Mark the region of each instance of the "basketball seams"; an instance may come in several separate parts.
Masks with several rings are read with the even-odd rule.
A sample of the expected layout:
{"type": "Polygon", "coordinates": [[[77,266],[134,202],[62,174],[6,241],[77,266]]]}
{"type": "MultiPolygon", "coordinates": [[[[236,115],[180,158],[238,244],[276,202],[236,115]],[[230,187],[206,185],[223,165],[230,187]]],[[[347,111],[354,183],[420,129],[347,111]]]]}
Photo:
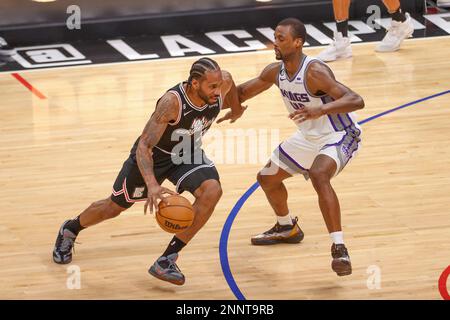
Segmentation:
{"type": "Polygon", "coordinates": [[[159,216],[168,220],[171,221],[187,222],[193,221],[191,220],[185,220],[175,219],[164,216],[160,214],[159,215],[159,216]]]}
{"type": "Polygon", "coordinates": [[[161,208],[160,209],[160,210],[170,207],[183,207],[188,209],[192,211],[194,211],[192,207],[185,206],[183,205],[179,205],[177,204],[175,205],[170,204],[165,206],[161,208]]]}
{"type": "Polygon", "coordinates": [[[193,221],[190,219],[188,220],[174,219],[170,217],[164,216],[166,215],[161,214],[161,210],[166,209],[164,208],[175,207],[182,207],[188,209],[194,213],[195,215],[193,208],[181,205],[171,205],[166,207],[160,208],[158,215],[159,215],[164,218],[167,219],[174,221],[193,221]]]}

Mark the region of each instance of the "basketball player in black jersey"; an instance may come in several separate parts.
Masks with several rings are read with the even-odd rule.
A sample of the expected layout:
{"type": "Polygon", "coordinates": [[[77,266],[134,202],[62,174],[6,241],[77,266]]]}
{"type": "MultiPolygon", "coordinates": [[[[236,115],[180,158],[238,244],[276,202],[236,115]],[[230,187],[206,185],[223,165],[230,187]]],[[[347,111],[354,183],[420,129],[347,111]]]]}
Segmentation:
{"type": "Polygon", "coordinates": [[[75,219],[64,222],[59,231],[53,253],[53,261],[59,264],[66,264],[72,262],[72,250],[76,237],[80,231],[103,221],[115,217],[138,201],[145,201],[144,213],[149,206],[151,213],[158,208],[158,201],[165,201],[164,194],[174,194],[176,193],[160,185],[166,178],[175,185],[178,193],[189,191],[196,199],[194,203],[195,217],[191,226],[173,237],[165,251],[149,269],[150,274],[162,280],[182,286],[186,279],[176,264],[178,253],[207,222],[222,194],[218,173],[214,165],[206,156],[201,148],[201,137],[211,126],[221,109],[231,106],[231,120],[238,119],[244,110],[240,105],[236,87],[229,73],[221,70],[219,66],[213,59],[201,58],[192,65],[188,81],[178,84],[166,92],[158,101],[155,111],[146,125],[141,136],[137,139],[114,184],[111,196],[106,199],[94,202],[75,219]]]}

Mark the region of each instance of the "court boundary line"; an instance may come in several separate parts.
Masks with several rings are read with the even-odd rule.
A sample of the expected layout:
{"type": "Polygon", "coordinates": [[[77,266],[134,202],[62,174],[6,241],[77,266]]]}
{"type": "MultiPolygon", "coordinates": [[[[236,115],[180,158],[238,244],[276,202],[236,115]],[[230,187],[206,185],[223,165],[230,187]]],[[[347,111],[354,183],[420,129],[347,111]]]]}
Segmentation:
{"type": "Polygon", "coordinates": [[[39,98],[39,99],[44,100],[48,98],[40,91],[24,78],[18,73],[11,73],[12,77],[13,77],[18,81],[33,94],[39,98]]]}
{"type": "MultiPolygon", "coordinates": [[[[90,68],[106,66],[118,66],[124,64],[154,63],[170,61],[197,59],[200,57],[220,57],[255,54],[273,54],[273,50],[268,48],[262,50],[225,53],[206,55],[199,55],[179,57],[175,57],[151,59],[145,59],[125,61],[102,63],[93,64],[73,65],[61,67],[29,69],[23,69],[8,71],[0,71],[0,75],[5,74],[31,72],[37,72],[59,70],[82,68],[90,68]]],[[[425,37],[406,39],[406,41],[424,41],[428,40],[450,38],[450,34],[449,35],[425,37]]],[[[350,45],[354,46],[372,45],[381,41],[371,41],[367,42],[355,42],[350,45]]],[[[304,47],[304,49],[311,49],[324,48],[328,45],[320,45],[318,46],[312,46],[304,47]]],[[[389,54],[387,53],[378,53],[374,51],[376,54],[389,54]]]]}
{"type": "MultiPolygon", "coordinates": [[[[227,251],[229,235],[233,223],[237,215],[242,207],[248,199],[259,186],[259,182],[255,182],[238,200],[230,212],[226,220],[222,230],[219,242],[219,255],[223,274],[226,280],[228,285],[235,296],[239,300],[247,300],[239,288],[232,274],[228,258],[228,249],[227,251]]],[[[420,99],[415,100],[385,111],[365,119],[359,122],[360,125],[372,121],[381,117],[410,106],[418,104],[424,101],[432,99],[450,93],[450,90],[446,90],[420,99]]]]}

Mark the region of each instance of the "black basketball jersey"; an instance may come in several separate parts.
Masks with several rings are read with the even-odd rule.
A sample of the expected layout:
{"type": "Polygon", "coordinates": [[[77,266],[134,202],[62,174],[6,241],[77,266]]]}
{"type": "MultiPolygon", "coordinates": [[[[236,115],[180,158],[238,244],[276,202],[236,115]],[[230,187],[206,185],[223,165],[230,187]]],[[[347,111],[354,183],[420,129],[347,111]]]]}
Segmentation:
{"type": "MultiPolygon", "coordinates": [[[[209,129],[221,110],[223,101],[221,95],[215,104],[206,104],[201,107],[195,106],[189,99],[183,86],[188,82],[182,82],[167,91],[173,94],[178,98],[180,109],[178,119],[169,124],[156,145],[153,149],[153,159],[155,163],[173,156],[182,156],[188,149],[183,147],[188,142],[190,145],[190,152],[194,153],[200,151],[202,142],[201,138],[209,129]]],[[[139,136],[130,152],[131,158],[136,161],[136,151],[140,138],[139,136]]]]}

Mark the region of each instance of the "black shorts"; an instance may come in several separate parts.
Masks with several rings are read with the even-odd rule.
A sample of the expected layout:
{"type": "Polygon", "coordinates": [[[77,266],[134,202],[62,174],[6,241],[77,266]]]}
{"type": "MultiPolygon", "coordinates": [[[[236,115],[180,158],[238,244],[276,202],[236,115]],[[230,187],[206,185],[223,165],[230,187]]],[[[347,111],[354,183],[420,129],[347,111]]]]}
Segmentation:
{"type": "MultiPolygon", "coordinates": [[[[203,152],[201,163],[181,164],[178,165],[173,163],[170,157],[162,161],[154,162],[153,168],[156,179],[160,185],[168,178],[176,187],[176,191],[180,193],[187,191],[193,194],[198,187],[206,180],[213,179],[220,182],[219,175],[212,161],[207,158],[203,152]]],[[[115,203],[124,208],[130,208],[136,202],[145,201],[147,197],[147,187],[136,162],[130,157],[124,163],[122,168],[117,177],[113,187],[111,198],[115,203]]]]}

